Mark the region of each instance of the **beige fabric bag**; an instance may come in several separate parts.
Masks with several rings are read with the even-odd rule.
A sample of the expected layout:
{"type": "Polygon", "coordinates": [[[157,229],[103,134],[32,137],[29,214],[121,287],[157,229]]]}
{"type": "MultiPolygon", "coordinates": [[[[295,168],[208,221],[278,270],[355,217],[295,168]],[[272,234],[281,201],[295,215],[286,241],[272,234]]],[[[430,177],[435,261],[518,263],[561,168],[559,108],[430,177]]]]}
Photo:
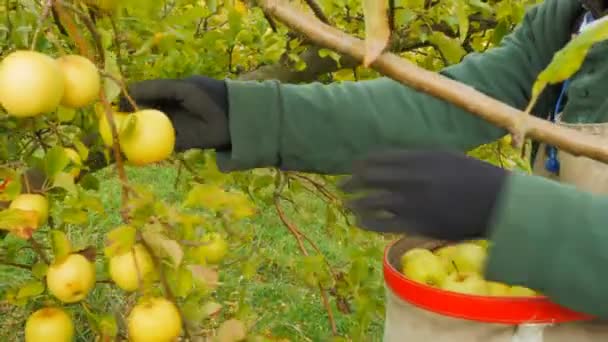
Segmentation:
{"type": "MultiPolygon", "coordinates": [[[[608,341],[608,324],[603,322],[576,322],[564,324],[532,325],[513,326],[497,324],[489,324],[444,316],[414,306],[402,300],[387,286],[386,291],[387,304],[385,321],[384,342],[597,342],[608,341]]],[[[547,157],[545,153],[545,145],[541,144],[533,168],[535,174],[573,185],[584,191],[601,194],[608,194],[608,165],[585,157],[576,157],[564,151],[559,151],[560,171],[559,175],[549,174],[544,167],[547,157]]],[[[608,144],[608,124],[567,124],[558,122],[558,124],[606,139],[608,144]]],[[[392,251],[392,263],[398,267],[399,257],[407,250],[416,246],[424,245],[426,240],[411,241],[413,239],[404,239],[396,244],[392,251]]]]}

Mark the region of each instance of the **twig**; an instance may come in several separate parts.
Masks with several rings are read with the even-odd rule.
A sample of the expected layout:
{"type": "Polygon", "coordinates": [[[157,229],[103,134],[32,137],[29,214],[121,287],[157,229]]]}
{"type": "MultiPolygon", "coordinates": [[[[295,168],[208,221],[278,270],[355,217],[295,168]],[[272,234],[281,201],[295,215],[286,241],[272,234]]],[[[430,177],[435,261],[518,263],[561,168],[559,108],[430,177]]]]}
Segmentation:
{"type": "Polygon", "coordinates": [[[337,334],[337,328],[334,316],[328,299],[326,290],[324,289],[320,283],[318,284],[322,299],[323,304],[328,314],[328,318],[330,323],[333,335],[336,336],[337,334]]]}
{"type": "Polygon", "coordinates": [[[50,265],[50,260],[47,256],[43,251],[43,247],[37,242],[33,236],[29,238],[29,240],[33,250],[34,250],[47,265],[50,265]]]}
{"type": "Polygon", "coordinates": [[[268,23],[272,30],[272,31],[276,33],[277,31],[277,27],[275,22],[273,18],[265,11],[263,11],[263,14],[268,23]]]}
{"type": "MultiPolygon", "coordinates": [[[[98,60],[99,70],[105,70],[105,57],[100,35],[91,21],[90,17],[71,5],[62,1],[57,1],[53,4],[63,19],[72,39],[76,41],[81,54],[92,60],[98,60]],[[74,22],[63,10],[62,4],[79,16],[83,21],[93,37],[98,54],[96,59],[91,52],[89,44],[83,39],[74,22]]],[[[99,94],[99,99],[104,108],[105,115],[111,129],[113,140],[112,148],[117,169],[122,187],[122,192],[121,196],[122,202],[122,207],[121,214],[124,221],[128,221],[128,214],[125,209],[129,196],[129,192],[128,181],[121,154],[117,128],[114,118],[113,111],[102,87],[99,94]]]]}
{"type": "Polygon", "coordinates": [[[308,182],[313,185],[316,189],[329,199],[335,201],[339,201],[339,198],[333,194],[327,189],[325,185],[307,176],[297,173],[290,174],[294,177],[302,179],[308,182]]]}
{"type": "MultiPolygon", "coordinates": [[[[44,6],[41,14],[39,18],[38,19],[37,26],[34,33],[32,40],[31,46],[31,50],[35,50],[38,37],[41,29],[45,21],[49,15],[54,0],[47,0],[44,6]]],[[[8,9],[7,7],[7,11],[8,13],[8,9]]]]}
{"type": "Polygon", "coordinates": [[[322,8],[320,6],[316,1],[317,0],[305,0],[305,1],[319,20],[320,20],[324,23],[329,23],[328,19],[323,12],[322,8]]]}
{"type": "MultiPolygon", "coordinates": [[[[514,134],[520,133],[521,126],[527,127],[525,134],[535,139],[557,147],[576,156],[582,155],[608,164],[608,145],[599,138],[568,128],[556,125],[550,122],[530,115],[523,116],[521,111],[482,93],[469,86],[435,72],[426,70],[392,53],[386,52],[371,64],[372,68],[389,77],[413,88],[449,102],[485,120],[514,134]],[[522,125],[522,118],[526,120],[526,125],[522,125]]],[[[296,9],[285,0],[258,0],[264,9],[293,29],[302,33],[316,44],[353,57],[362,62],[365,55],[365,46],[364,42],[326,24],[317,18],[296,9]]]]}
{"type": "Polygon", "coordinates": [[[305,256],[309,255],[305,247],[302,239],[302,235],[303,235],[295,225],[289,221],[282,208],[280,204],[280,195],[285,185],[285,181],[281,171],[278,171],[277,176],[277,181],[278,185],[275,191],[274,198],[274,204],[280,219],[285,226],[292,234],[296,239],[300,249],[305,256]]]}
{"type": "MultiPolygon", "coordinates": [[[[281,193],[285,185],[285,178],[281,171],[277,171],[277,188],[275,191],[274,202],[279,218],[285,226],[295,238],[302,253],[307,257],[309,254],[304,245],[303,238],[310,243],[317,253],[322,254],[314,242],[306,236],[290,221],[288,219],[280,205],[281,193]]],[[[337,329],[333,312],[329,303],[326,292],[320,283],[318,285],[324,306],[328,314],[328,318],[334,335],[337,335],[337,329]]],[[[333,271],[327,262],[327,260],[325,260],[328,266],[330,273],[334,276],[333,271]]]]}
{"type": "Polygon", "coordinates": [[[116,23],[115,19],[111,16],[107,16],[111,24],[113,32],[114,42],[116,46],[117,60],[120,61],[122,60],[120,41],[118,36],[119,32],[116,23]]]}

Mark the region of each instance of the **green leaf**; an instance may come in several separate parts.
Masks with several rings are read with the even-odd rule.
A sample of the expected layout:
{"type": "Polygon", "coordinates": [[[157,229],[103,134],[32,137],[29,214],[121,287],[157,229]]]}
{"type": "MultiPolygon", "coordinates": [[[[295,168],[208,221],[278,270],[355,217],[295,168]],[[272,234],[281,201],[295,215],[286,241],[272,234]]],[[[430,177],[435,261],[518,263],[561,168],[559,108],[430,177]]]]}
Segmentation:
{"type": "Polygon", "coordinates": [[[73,224],[78,225],[87,223],[88,219],[88,215],[86,211],[80,208],[67,207],[62,208],[61,219],[64,223],[73,224]]]}
{"type": "Polygon", "coordinates": [[[62,106],[59,106],[57,110],[57,115],[60,122],[71,122],[74,118],[76,114],[76,109],[66,107],[62,106]]]}
{"type": "Polygon", "coordinates": [[[167,269],[166,274],[168,282],[172,289],[175,295],[179,297],[186,297],[193,289],[194,282],[192,272],[182,267],[175,269],[167,269]]]}
{"type": "Polygon", "coordinates": [[[55,146],[47,151],[44,159],[45,167],[45,172],[50,179],[53,179],[69,165],[70,161],[68,156],[63,147],[59,146],[55,146]]]}
{"type": "Polygon", "coordinates": [[[55,175],[53,183],[53,188],[62,188],[69,192],[73,194],[77,192],[77,189],[75,184],[73,175],[65,172],[60,172],[55,175]]]}
{"type": "MultiPolygon", "coordinates": [[[[110,51],[106,50],[105,53],[105,72],[118,80],[122,79],[119,65],[114,54],[110,51]]],[[[120,85],[116,83],[113,79],[106,78],[104,82],[104,90],[106,97],[108,101],[112,102],[120,95],[121,91],[120,85]]]]}
{"type": "Polygon", "coordinates": [[[34,264],[32,268],[32,274],[38,279],[43,279],[46,275],[48,269],[48,265],[43,262],[39,262],[35,264],[34,264]]]}
{"type": "Polygon", "coordinates": [[[98,329],[101,335],[106,338],[108,338],[104,340],[111,340],[118,335],[118,324],[116,319],[113,315],[109,314],[104,314],[99,317],[97,324],[98,324],[98,329]]]}
{"type": "Polygon", "coordinates": [[[16,298],[17,299],[23,299],[33,297],[41,294],[44,292],[45,288],[44,284],[40,281],[38,280],[34,280],[36,281],[31,281],[27,283],[20,287],[17,293],[16,298]]]}
{"type": "Polygon", "coordinates": [[[79,185],[83,188],[87,190],[91,190],[98,191],[100,186],[100,183],[97,177],[92,174],[86,174],[86,175],[82,177],[79,181],[79,185]]]}
{"type": "Polygon", "coordinates": [[[217,11],[217,0],[203,0],[203,2],[212,13],[218,12],[217,11]]]}
{"type": "Polygon", "coordinates": [[[136,241],[136,229],[131,226],[124,225],[114,229],[107,234],[106,239],[106,246],[104,249],[104,253],[106,257],[111,258],[111,257],[129,252],[132,247],[136,241]]]}
{"type": "Polygon", "coordinates": [[[455,39],[451,39],[442,33],[435,30],[428,38],[430,42],[438,48],[442,54],[450,64],[458,63],[466,54],[466,50],[462,47],[459,41],[455,39]]]}
{"type": "Polygon", "coordinates": [[[456,0],[455,3],[459,24],[460,42],[462,43],[465,41],[469,31],[469,19],[467,2],[464,0],[456,0]]]}
{"type": "Polygon", "coordinates": [[[57,230],[53,230],[50,232],[51,238],[51,243],[55,262],[60,262],[69,255],[72,251],[72,246],[67,236],[64,232],[57,230]]]}

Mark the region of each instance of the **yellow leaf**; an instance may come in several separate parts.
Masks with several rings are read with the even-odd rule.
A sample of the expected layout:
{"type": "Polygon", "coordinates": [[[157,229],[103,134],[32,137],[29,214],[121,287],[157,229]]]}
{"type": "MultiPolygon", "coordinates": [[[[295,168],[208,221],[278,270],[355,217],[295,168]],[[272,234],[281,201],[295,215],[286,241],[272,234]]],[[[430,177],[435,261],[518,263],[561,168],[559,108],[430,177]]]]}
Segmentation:
{"type": "Polygon", "coordinates": [[[29,239],[32,235],[38,224],[38,213],[35,211],[29,211],[17,209],[8,209],[0,211],[0,230],[6,230],[12,233],[16,236],[25,239],[29,239]]]}
{"type": "Polygon", "coordinates": [[[154,252],[157,256],[167,256],[172,259],[174,267],[178,267],[181,263],[183,259],[184,253],[180,245],[175,241],[170,239],[164,235],[160,233],[151,231],[144,231],[142,234],[143,238],[152,248],[154,252]]]}
{"type": "Polygon", "coordinates": [[[212,268],[199,265],[189,265],[188,267],[192,273],[195,280],[200,284],[211,290],[215,289],[219,284],[219,275],[217,271],[212,268]]]}
{"type": "Polygon", "coordinates": [[[388,43],[390,36],[390,29],[388,21],[388,5],[386,0],[363,0],[363,9],[365,20],[365,26],[366,36],[365,40],[366,52],[363,64],[367,67],[371,64],[381,55],[388,43]]]}
{"type": "Polygon", "coordinates": [[[561,50],[554,54],[551,62],[539,75],[533,86],[531,100],[526,109],[525,113],[529,113],[536,103],[540,95],[548,84],[555,84],[564,81],[569,78],[579,70],[585,59],[590,48],[595,44],[601,41],[608,39],[608,18],[603,18],[593,23],[571,40],[561,50]]]}

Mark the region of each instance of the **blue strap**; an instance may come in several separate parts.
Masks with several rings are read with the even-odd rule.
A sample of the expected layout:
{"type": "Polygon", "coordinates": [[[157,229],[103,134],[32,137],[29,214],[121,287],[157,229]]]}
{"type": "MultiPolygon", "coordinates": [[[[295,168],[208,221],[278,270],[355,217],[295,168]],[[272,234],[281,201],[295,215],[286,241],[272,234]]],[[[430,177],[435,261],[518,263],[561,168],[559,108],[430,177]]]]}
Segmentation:
{"type": "MultiPolygon", "coordinates": [[[[557,148],[553,146],[547,145],[546,149],[547,159],[545,163],[545,169],[550,172],[557,174],[560,169],[560,165],[559,161],[557,157],[557,148]]],[[[557,113],[560,113],[562,110],[563,100],[570,81],[569,79],[563,83],[560,94],[556,103],[555,107],[553,111],[550,115],[550,120],[555,123],[557,113]]],[[[581,31],[588,25],[595,20],[591,12],[587,12],[584,17],[579,32],[581,31]]]]}
{"type": "MultiPolygon", "coordinates": [[[[545,167],[547,171],[557,174],[560,168],[560,164],[557,155],[557,149],[555,146],[547,145],[546,149],[547,159],[545,163],[545,167]]],[[[551,122],[555,123],[556,119],[556,115],[562,110],[562,106],[564,97],[569,84],[569,80],[567,80],[563,83],[560,94],[556,103],[555,108],[552,112],[550,116],[551,122]]]]}

